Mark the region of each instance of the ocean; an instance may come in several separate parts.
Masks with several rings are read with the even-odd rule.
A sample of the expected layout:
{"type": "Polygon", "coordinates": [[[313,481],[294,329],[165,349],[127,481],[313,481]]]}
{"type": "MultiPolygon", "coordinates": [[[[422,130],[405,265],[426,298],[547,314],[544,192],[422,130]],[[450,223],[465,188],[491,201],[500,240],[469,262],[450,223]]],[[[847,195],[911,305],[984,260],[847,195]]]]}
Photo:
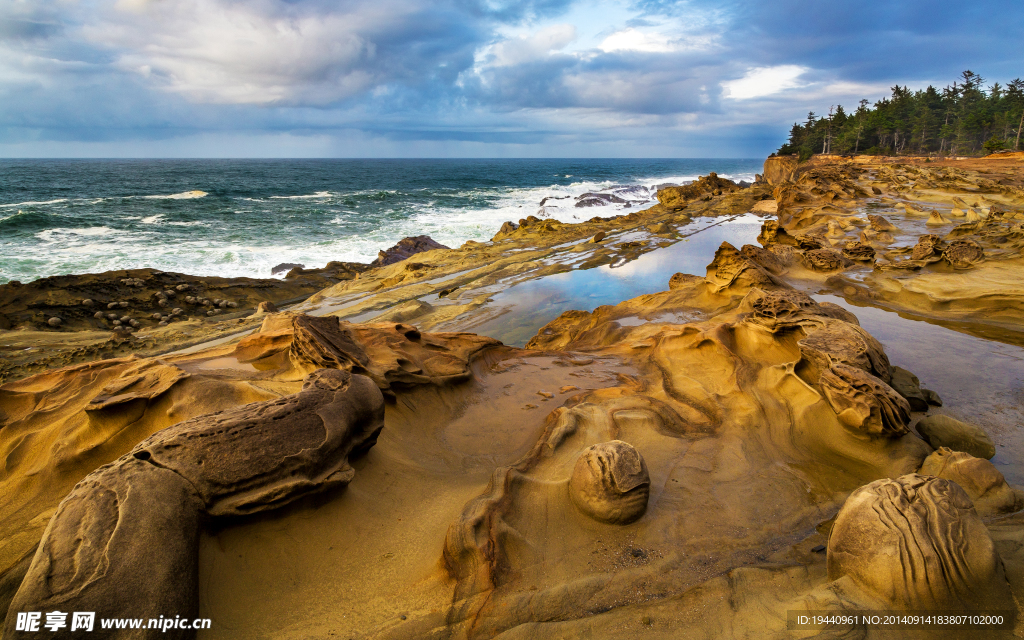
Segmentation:
{"type": "Polygon", "coordinates": [[[733,180],[752,181],[763,161],[754,159],[365,159],[275,160],[0,160],[0,284],[14,280],[25,282],[48,276],[147,267],[196,275],[270,277],[272,267],[284,262],[319,268],[331,260],[367,262],[405,236],[425,235],[455,248],[467,240],[488,241],[504,222],[534,215],[572,222],[630,212],[655,203],[654,187],[665,184],[682,184],[713,171],[733,180]],[[607,197],[588,200],[598,206],[576,207],[581,195],[600,192],[607,197]]]}

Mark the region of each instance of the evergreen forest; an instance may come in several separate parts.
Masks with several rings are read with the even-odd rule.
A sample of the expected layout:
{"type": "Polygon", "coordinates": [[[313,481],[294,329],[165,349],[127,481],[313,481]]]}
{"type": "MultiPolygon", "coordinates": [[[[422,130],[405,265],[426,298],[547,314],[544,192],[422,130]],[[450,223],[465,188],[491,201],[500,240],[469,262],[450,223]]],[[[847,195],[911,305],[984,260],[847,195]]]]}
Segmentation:
{"type": "Polygon", "coordinates": [[[983,155],[1002,150],[1021,150],[1021,130],[1024,125],[1024,80],[1014,79],[1004,86],[996,82],[986,88],[984,78],[967,69],[958,80],[940,90],[930,86],[923,90],[911,91],[905,86],[893,86],[891,97],[884,98],[869,106],[868,100],[861,100],[855,111],[849,113],[840,105],[830,109],[828,115],[819,117],[812,111],[804,123],[794,123],[788,141],[776,152],[781,155],[799,154],[801,162],[814,154],[922,155],[952,156],[983,155]]]}

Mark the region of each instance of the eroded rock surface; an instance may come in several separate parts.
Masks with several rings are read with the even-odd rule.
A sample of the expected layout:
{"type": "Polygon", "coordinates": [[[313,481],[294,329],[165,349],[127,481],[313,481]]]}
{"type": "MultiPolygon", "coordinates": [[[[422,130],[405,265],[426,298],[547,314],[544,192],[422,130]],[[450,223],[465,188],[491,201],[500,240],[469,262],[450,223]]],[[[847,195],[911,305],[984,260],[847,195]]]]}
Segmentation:
{"type": "Polygon", "coordinates": [[[928,443],[935,448],[947,447],[956,451],[962,451],[983,459],[990,459],[996,454],[995,446],[990,437],[978,426],[941,414],[934,414],[921,419],[916,426],[917,430],[928,443]]]}
{"type": "Polygon", "coordinates": [[[646,510],[649,496],[650,477],[644,459],[637,450],[627,443],[617,440],[590,446],[578,458],[569,481],[569,494],[577,508],[582,512],[598,521],[613,524],[628,524],[640,518],[646,510]]]}
{"type": "Polygon", "coordinates": [[[969,497],[957,483],[940,478],[912,474],[893,479],[877,480],[853,492],[838,514],[828,541],[828,573],[830,581],[847,577],[885,607],[896,610],[1013,610],[1012,599],[1002,565],[988,532],[978,516],[969,497]]]}
{"type": "MultiPolygon", "coordinates": [[[[198,610],[197,589],[198,536],[203,519],[247,514],[277,508],[310,493],[348,484],[355,473],[348,460],[372,446],[383,425],[383,398],[370,379],[338,370],[319,370],[308,376],[298,394],[191,419],[152,435],[129,454],[85,477],[60,505],[45,532],[33,562],[11,606],[11,611],[96,611],[97,616],[155,618],[169,613],[194,618],[198,610]]],[[[142,632],[122,632],[111,637],[191,637],[193,632],[149,630],[142,632]]],[[[14,630],[15,617],[9,615],[4,637],[23,637],[14,630]]]]}
{"type": "Polygon", "coordinates": [[[984,516],[1019,511],[1024,505],[1021,495],[1007,484],[1005,478],[990,461],[975,457],[968,453],[952,450],[946,447],[940,447],[925,459],[920,471],[922,475],[934,476],[955,482],[967,493],[980,516],[984,516]]]}

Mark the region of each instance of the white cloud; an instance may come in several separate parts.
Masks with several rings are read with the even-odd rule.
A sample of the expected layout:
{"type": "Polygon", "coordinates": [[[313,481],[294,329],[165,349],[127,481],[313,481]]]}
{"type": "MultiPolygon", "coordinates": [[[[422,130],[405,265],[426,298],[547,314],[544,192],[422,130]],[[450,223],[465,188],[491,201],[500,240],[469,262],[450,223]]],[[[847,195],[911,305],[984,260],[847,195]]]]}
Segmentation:
{"type": "Polygon", "coordinates": [[[490,64],[494,66],[511,66],[542,59],[554,52],[561,50],[576,39],[576,27],[571,24],[557,24],[527,36],[511,38],[498,43],[489,48],[490,64]]]}
{"type": "Polygon", "coordinates": [[[630,28],[617,32],[605,38],[598,47],[605,52],[622,51],[667,52],[674,50],[673,42],[664,34],[655,32],[643,32],[633,28],[630,28]]]}
{"type": "Polygon", "coordinates": [[[742,78],[721,83],[725,97],[741,100],[767,96],[800,86],[797,80],[810,69],[806,67],[795,65],[782,65],[778,66],[750,68],[742,78]]]}
{"type": "Polygon", "coordinates": [[[84,35],[93,42],[122,49],[117,65],[126,70],[134,70],[162,80],[166,88],[202,102],[252,104],[286,102],[298,97],[315,102],[324,102],[349,96],[366,88],[373,80],[360,66],[361,60],[374,56],[374,45],[355,32],[352,23],[341,16],[290,16],[258,11],[259,5],[246,5],[208,0],[192,0],[183,2],[147,4],[142,2],[131,3],[129,12],[119,12],[122,18],[85,27],[84,35]]]}

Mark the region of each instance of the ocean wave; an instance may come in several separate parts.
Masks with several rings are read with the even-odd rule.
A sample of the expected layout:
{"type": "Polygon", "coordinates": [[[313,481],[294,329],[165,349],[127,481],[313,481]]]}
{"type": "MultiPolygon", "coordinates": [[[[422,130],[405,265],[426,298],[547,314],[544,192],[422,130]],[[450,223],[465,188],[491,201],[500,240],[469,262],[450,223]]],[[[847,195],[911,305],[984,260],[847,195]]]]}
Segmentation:
{"type": "Polygon", "coordinates": [[[315,199],[320,199],[333,197],[335,195],[328,191],[321,191],[313,194],[305,195],[283,196],[270,196],[270,199],[287,199],[292,200],[315,199]]]}
{"type": "Polygon", "coordinates": [[[143,224],[155,224],[159,222],[164,216],[164,214],[157,214],[155,215],[141,218],[140,222],[143,224]]]}
{"type": "Polygon", "coordinates": [[[165,199],[178,200],[195,199],[205,197],[209,194],[208,193],[200,190],[193,190],[174,194],[160,195],[152,195],[140,196],[146,199],[165,199]]]}
{"type": "MultiPolygon", "coordinates": [[[[33,235],[44,242],[63,242],[77,238],[90,238],[105,237],[123,239],[124,236],[133,235],[128,232],[104,226],[96,227],[74,228],[60,228],[46,229],[33,235]]],[[[140,236],[150,234],[139,234],[140,236]]]]}
{"type": "Polygon", "coordinates": [[[0,208],[12,208],[24,206],[40,206],[68,202],[68,198],[60,198],[62,199],[57,199],[45,201],[29,201],[17,203],[5,204],[0,204],[0,208]]]}

